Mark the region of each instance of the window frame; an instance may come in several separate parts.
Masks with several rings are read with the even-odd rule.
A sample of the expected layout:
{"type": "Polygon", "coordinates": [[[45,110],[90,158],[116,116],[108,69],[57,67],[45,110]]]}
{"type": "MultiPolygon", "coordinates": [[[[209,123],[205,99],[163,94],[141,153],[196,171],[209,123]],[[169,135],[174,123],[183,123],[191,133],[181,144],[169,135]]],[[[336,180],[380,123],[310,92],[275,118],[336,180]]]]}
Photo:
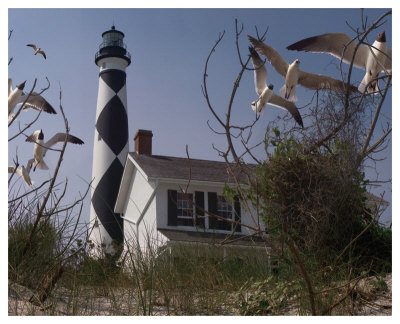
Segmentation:
{"type": "Polygon", "coordinates": [[[177,210],[176,221],[178,226],[189,226],[194,227],[193,222],[194,222],[195,212],[195,204],[193,204],[193,198],[194,194],[192,193],[187,193],[177,192],[177,200],[176,202],[177,206],[177,210]],[[180,211],[182,211],[182,214],[186,211],[190,211],[191,215],[179,215],[180,211]],[[184,196],[188,196],[187,198],[184,196]]]}
{"type": "Polygon", "coordinates": [[[190,228],[192,229],[201,228],[206,231],[216,231],[231,232],[234,228],[236,233],[241,233],[241,225],[233,223],[233,221],[241,220],[241,205],[236,196],[232,201],[227,197],[224,196],[221,192],[204,190],[204,191],[195,190],[184,193],[174,189],[168,189],[168,226],[190,228]],[[207,212],[220,216],[218,217],[207,217],[207,212]],[[198,199],[201,207],[197,207],[197,201],[198,199]],[[225,221],[219,217],[226,219],[225,221]]]}

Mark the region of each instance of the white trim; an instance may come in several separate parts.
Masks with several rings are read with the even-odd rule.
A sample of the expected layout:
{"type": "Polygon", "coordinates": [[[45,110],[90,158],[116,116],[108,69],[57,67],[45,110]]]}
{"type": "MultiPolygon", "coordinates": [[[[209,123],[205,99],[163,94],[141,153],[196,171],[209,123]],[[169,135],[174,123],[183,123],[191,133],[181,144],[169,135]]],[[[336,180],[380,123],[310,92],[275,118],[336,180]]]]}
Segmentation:
{"type": "Polygon", "coordinates": [[[136,225],[136,222],[128,218],[126,218],[126,217],[121,215],[120,217],[121,217],[123,221],[126,221],[134,225],[136,225]]]}
{"type": "Polygon", "coordinates": [[[128,152],[128,157],[130,160],[134,165],[142,176],[144,177],[147,182],[149,182],[151,180],[157,180],[155,179],[149,178],[147,175],[139,165],[129,153],[128,152]]]}
{"type": "Polygon", "coordinates": [[[116,213],[120,213],[120,214],[124,212],[123,208],[124,208],[128,193],[128,188],[132,179],[132,175],[134,170],[128,165],[128,161],[129,153],[128,153],[123,170],[123,172],[120,184],[118,191],[117,197],[114,208],[114,212],[116,213]],[[124,191],[125,193],[124,197],[122,197],[124,191]],[[129,173],[129,179],[128,177],[127,173],[128,175],[129,173]]]}
{"type": "MultiPolygon", "coordinates": [[[[148,178],[149,181],[153,181],[158,180],[163,183],[169,184],[173,183],[174,184],[187,184],[189,181],[188,179],[165,178],[154,177],[148,178]]],[[[208,185],[213,186],[222,187],[226,184],[228,185],[232,185],[236,186],[236,184],[234,183],[216,182],[205,180],[195,180],[191,179],[189,184],[198,185],[208,185]]],[[[241,184],[244,188],[248,188],[248,186],[243,184],[241,184]]]]}

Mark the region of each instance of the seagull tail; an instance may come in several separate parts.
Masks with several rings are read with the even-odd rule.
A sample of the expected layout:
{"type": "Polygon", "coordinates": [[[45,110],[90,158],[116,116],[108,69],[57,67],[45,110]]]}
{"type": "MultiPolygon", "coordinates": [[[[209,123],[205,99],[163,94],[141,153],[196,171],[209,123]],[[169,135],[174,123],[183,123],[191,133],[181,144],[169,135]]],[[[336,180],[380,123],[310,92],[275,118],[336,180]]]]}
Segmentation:
{"type": "Polygon", "coordinates": [[[358,89],[360,93],[364,93],[366,85],[367,84],[362,83],[365,81],[363,80],[360,84],[358,88],[358,89]]]}
{"type": "Polygon", "coordinates": [[[290,94],[287,100],[294,102],[295,102],[299,99],[297,97],[295,88],[294,87],[290,94]]]}
{"type": "Polygon", "coordinates": [[[359,86],[358,89],[360,93],[364,93],[365,89],[367,84],[369,83],[370,79],[369,73],[366,73],[359,86]]]}
{"type": "Polygon", "coordinates": [[[30,179],[27,181],[25,181],[28,187],[30,187],[34,185],[34,181],[30,179]]]}
{"type": "Polygon", "coordinates": [[[49,169],[45,162],[43,160],[39,162],[36,167],[43,170],[47,170],[49,169]]]}
{"type": "Polygon", "coordinates": [[[286,90],[286,86],[285,83],[279,91],[281,97],[284,98],[285,98],[286,90]]]}
{"type": "Polygon", "coordinates": [[[378,93],[379,89],[378,84],[378,80],[372,81],[370,84],[371,79],[370,75],[367,73],[366,73],[358,88],[358,89],[360,93],[364,93],[368,83],[370,83],[367,89],[367,92],[368,94],[373,93],[378,93]]]}

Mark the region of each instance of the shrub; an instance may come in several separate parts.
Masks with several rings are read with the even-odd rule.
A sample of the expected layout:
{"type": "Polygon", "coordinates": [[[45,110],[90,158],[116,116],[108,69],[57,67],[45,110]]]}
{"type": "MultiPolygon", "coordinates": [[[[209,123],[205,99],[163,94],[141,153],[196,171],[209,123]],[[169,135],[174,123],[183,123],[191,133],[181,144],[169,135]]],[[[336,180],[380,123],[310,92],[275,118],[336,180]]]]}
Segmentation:
{"type": "Polygon", "coordinates": [[[35,288],[49,269],[55,263],[55,256],[57,245],[59,241],[59,235],[53,224],[47,221],[43,221],[39,224],[37,232],[32,239],[27,253],[22,257],[23,250],[33,226],[31,222],[27,221],[25,222],[18,222],[9,225],[8,232],[8,249],[9,279],[31,288],[35,288]]]}
{"type": "Polygon", "coordinates": [[[288,235],[303,253],[312,253],[320,261],[325,262],[332,254],[336,254],[347,245],[357,233],[359,221],[363,217],[365,184],[362,173],[354,165],[355,159],[352,155],[352,148],[345,143],[336,142],[330,150],[318,150],[306,152],[303,145],[292,138],[280,138],[279,130],[275,129],[276,139],[271,140],[274,150],[269,159],[257,168],[257,190],[253,187],[252,196],[258,195],[263,202],[261,216],[266,225],[268,232],[271,236],[288,235]]]}

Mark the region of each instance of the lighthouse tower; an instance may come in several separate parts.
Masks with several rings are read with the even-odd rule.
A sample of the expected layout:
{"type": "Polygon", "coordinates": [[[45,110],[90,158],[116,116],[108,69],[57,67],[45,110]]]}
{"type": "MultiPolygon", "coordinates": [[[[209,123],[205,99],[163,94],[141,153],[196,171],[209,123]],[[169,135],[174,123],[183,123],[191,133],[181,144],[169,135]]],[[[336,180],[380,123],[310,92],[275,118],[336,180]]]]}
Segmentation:
{"type": "Polygon", "coordinates": [[[123,243],[123,223],[120,215],[113,212],[126,158],[128,153],[128,127],[126,81],[126,67],[130,65],[131,61],[130,53],[126,50],[126,46],[123,41],[124,34],[113,26],[102,34],[103,40],[95,57],[95,63],[100,68],[93,153],[91,202],[90,219],[90,234],[89,238],[96,247],[102,247],[106,253],[114,253],[112,242],[123,243]]]}

